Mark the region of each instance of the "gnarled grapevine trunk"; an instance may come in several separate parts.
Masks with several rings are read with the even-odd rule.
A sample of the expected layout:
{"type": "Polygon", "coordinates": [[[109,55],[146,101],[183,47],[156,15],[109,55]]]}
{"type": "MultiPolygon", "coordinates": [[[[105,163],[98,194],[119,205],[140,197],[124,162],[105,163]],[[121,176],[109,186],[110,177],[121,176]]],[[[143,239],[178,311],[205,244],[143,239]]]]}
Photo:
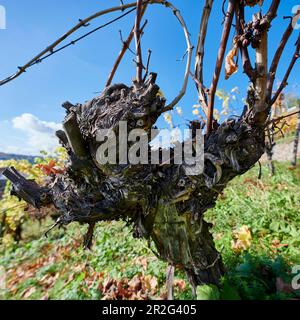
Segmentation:
{"type": "Polygon", "coordinates": [[[67,224],[75,221],[89,224],[90,228],[85,240],[87,246],[90,245],[93,226],[97,221],[118,219],[129,220],[134,226],[134,236],[150,238],[154,241],[160,256],[171,264],[180,267],[186,271],[192,284],[211,283],[218,284],[224,269],[220,255],[216,250],[209,229],[209,224],[203,220],[206,209],[213,207],[219,195],[232,178],[248,170],[263,155],[264,145],[264,129],[251,125],[250,115],[248,111],[238,120],[231,119],[224,123],[205,140],[205,164],[203,174],[191,176],[186,173],[187,167],[185,163],[179,165],[172,163],[163,165],[155,164],[140,165],[99,164],[96,159],[96,150],[101,144],[97,139],[96,132],[100,129],[113,129],[118,136],[118,126],[121,121],[127,121],[130,130],[141,126],[148,134],[164,106],[165,100],[159,96],[159,88],[155,83],[155,75],[151,75],[148,81],[141,86],[135,85],[129,88],[123,84],[110,86],[102,95],[83,105],[64,104],[67,114],[64,124],[64,130],[57,133],[63,146],[68,150],[69,158],[65,174],[52,176],[45,187],[39,187],[33,182],[27,181],[12,168],[2,173],[13,182],[13,194],[38,207],[52,202],[61,213],[58,224],[67,224]]]}
{"type": "MultiPolygon", "coordinates": [[[[291,20],[284,33],[268,70],[268,34],[272,22],[276,17],[281,0],[271,0],[269,9],[264,16],[260,10],[249,23],[245,21],[245,9],[262,1],[229,0],[224,19],[222,35],[214,74],[209,88],[205,87],[203,74],[205,45],[209,19],[214,0],[205,0],[197,48],[194,79],[199,93],[199,101],[208,119],[204,147],[204,170],[196,175],[188,175],[191,168],[187,163],[178,164],[174,159],[176,150],[171,149],[171,163],[132,165],[120,160],[128,157],[128,150],[133,146],[131,141],[125,148],[120,139],[120,123],[127,122],[128,132],[133,129],[143,129],[146,137],[150,138],[150,132],[159,116],[174,107],[185,93],[190,72],[192,49],[189,33],[180,12],[169,1],[155,0],[137,2],[99,12],[83,20],[22,68],[15,74],[0,82],[0,86],[21,75],[28,68],[46,58],[45,54],[52,55],[57,45],[78,29],[94,19],[107,13],[137,7],[136,23],[124,45],[108,81],[109,85],[120,62],[133,37],[136,41],[137,76],[132,88],[122,84],[107,86],[102,95],[84,104],[73,105],[67,101],[63,106],[67,111],[63,131],[58,131],[57,136],[68,152],[69,158],[65,173],[53,176],[41,187],[32,181],[28,181],[12,168],[8,169],[3,173],[13,184],[13,194],[37,207],[52,204],[62,213],[56,224],[68,224],[75,221],[90,224],[84,240],[86,248],[91,246],[93,229],[97,221],[121,219],[133,224],[135,236],[153,239],[160,256],[170,264],[171,275],[175,265],[185,270],[193,286],[204,283],[218,284],[224,269],[220,255],[216,250],[209,229],[209,224],[204,221],[204,213],[215,205],[217,198],[231,179],[247,171],[260,159],[265,149],[265,130],[270,109],[286,85],[291,72],[300,54],[300,34],[297,41],[296,47],[281,84],[272,97],[272,92],[280,59],[294,28],[291,20]],[[187,44],[187,63],[183,86],[178,96],[167,106],[159,91],[155,74],[150,74],[149,79],[144,81],[148,72],[149,63],[147,63],[146,74],[142,80],[143,70],[141,44],[142,28],[140,23],[146,7],[151,4],[160,4],[172,10],[183,29],[187,44]],[[234,50],[226,58],[226,78],[230,77],[239,68],[231,56],[233,52],[240,52],[243,70],[250,80],[247,103],[240,118],[230,119],[219,125],[214,118],[214,102],[231,30],[234,22],[236,31],[233,41],[234,50]],[[106,143],[98,130],[111,130],[116,136],[116,163],[102,164],[98,160],[98,150],[106,143]],[[255,52],[256,62],[253,68],[249,51],[251,47],[255,52]]],[[[151,148],[146,143],[146,153],[151,153],[151,148]]],[[[190,124],[192,128],[200,125],[194,121],[190,124]]],[[[191,141],[195,149],[195,142],[192,136],[191,141]]]]}

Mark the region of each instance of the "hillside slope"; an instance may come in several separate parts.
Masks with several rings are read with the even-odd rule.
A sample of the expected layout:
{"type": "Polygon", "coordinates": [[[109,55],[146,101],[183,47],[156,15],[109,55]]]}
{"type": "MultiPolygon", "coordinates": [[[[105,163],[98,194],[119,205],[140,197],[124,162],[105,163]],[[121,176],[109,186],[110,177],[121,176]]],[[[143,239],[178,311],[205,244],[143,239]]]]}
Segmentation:
{"type": "MultiPolygon", "coordinates": [[[[0,248],[0,284],[0,298],[7,299],[166,299],[165,274],[167,265],[159,260],[148,246],[146,241],[134,239],[129,226],[120,222],[98,223],[92,251],[83,251],[82,246],[82,238],[86,229],[74,223],[66,229],[53,230],[46,239],[44,233],[52,222],[48,220],[41,225],[28,221],[23,232],[24,240],[19,244],[14,244],[8,239],[4,239],[0,248]]],[[[212,223],[215,242],[224,260],[227,270],[221,291],[218,295],[220,299],[285,299],[289,297],[298,297],[298,293],[288,291],[292,265],[300,263],[300,197],[300,166],[294,170],[289,170],[289,164],[276,163],[276,175],[269,178],[267,166],[263,166],[262,180],[257,179],[259,167],[255,166],[250,172],[233,180],[220,197],[215,208],[207,212],[206,219],[212,223]]],[[[191,290],[183,272],[176,268],[175,299],[192,299],[191,290]]]]}

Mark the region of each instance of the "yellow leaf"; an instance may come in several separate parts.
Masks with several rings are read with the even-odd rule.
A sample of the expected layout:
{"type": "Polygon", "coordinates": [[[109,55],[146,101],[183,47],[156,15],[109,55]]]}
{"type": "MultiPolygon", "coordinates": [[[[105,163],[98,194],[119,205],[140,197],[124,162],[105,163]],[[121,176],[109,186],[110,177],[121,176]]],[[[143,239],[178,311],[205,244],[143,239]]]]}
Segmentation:
{"type": "Polygon", "coordinates": [[[164,115],[164,120],[169,124],[172,129],[173,125],[172,116],[171,114],[167,112],[168,113],[164,113],[163,117],[164,115]]]}
{"type": "Polygon", "coordinates": [[[159,91],[157,94],[158,97],[164,98],[165,97],[163,92],[160,90],[159,91]]]}
{"type": "Polygon", "coordinates": [[[177,107],[176,110],[179,116],[182,116],[183,112],[182,113],[182,108],[181,107],[177,107]]]}
{"type": "Polygon", "coordinates": [[[220,118],[220,113],[216,108],[214,111],[214,118],[217,120],[221,119],[220,118]]]}
{"type": "Polygon", "coordinates": [[[228,109],[229,107],[229,97],[226,97],[223,101],[222,108],[224,109],[228,109]]]}
{"type": "Polygon", "coordinates": [[[240,228],[240,229],[235,231],[233,234],[234,239],[232,242],[231,246],[233,250],[234,251],[238,253],[239,253],[244,250],[247,250],[250,246],[252,241],[252,237],[250,229],[245,225],[240,228]]]}

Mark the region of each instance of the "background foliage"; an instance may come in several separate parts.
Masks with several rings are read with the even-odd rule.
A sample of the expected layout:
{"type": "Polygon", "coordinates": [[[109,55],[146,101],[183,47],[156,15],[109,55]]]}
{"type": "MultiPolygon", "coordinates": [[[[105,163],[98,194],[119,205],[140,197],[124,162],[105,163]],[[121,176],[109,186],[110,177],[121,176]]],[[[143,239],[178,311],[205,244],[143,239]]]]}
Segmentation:
{"type": "MultiPolygon", "coordinates": [[[[3,222],[3,211],[13,206],[20,205],[16,199],[9,196],[7,187],[4,198],[0,203],[3,231],[0,248],[0,296],[5,299],[166,299],[165,275],[167,266],[155,256],[155,249],[144,240],[133,239],[130,227],[121,222],[101,223],[97,227],[94,246],[91,251],[84,251],[82,247],[82,239],[87,227],[75,224],[65,229],[55,230],[50,233],[49,238],[45,238],[43,234],[54,221],[49,217],[40,220],[34,219],[22,207],[6,211],[6,218],[3,222]],[[17,224],[22,224],[22,240],[18,243],[14,240],[13,233],[17,224]]],[[[212,229],[216,244],[222,255],[228,272],[222,281],[221,289],[211,286],[198,287],[197,292],[198,299],[278,299],[297,298],[299,293],[291,289],[291,267],[300,262],[300,219],[299,215],[300,203],[300,167],[293,170],[289,169],[288,164],[276,163],[276,176],[269,177],[267,169],[263,167],[263,176],[261,180],[257,179],[258,167],[254,167],[250,172],[232,181],[220,198],[215,208],[207,212],[206,219],[212,223],[212,229]]],[[[36,159],[36,164],[32,165],[26,161],[12,162],[5,162],[5,165],[12,165],[25,174],[33,178],[44,179],[52,159],[46,157],[42,159],[36,159]]],[[[191,289],[183,272],[177,269],[175,284],[175,299],[189,299],[193,298],[191,289]]],[[[60,149],[54,168],[58,169],[65,159],[60,149]]]]}

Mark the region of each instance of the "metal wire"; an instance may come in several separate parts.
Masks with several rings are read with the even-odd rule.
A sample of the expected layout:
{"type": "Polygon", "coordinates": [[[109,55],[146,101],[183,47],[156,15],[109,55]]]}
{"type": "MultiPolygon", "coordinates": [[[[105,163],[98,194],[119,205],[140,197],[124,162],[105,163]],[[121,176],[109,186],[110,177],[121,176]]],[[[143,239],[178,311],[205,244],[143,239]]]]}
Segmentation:
{"type": "MultiPolygon", "coordinates": [[[[40,63],[45,60],[57,53],[73,45],[94,33],[99,30],[104,28],[109,25],[121,19],[136,10],[136,7],[133,8],[114,19],[111,20],[104,24],[103,24],[96,28],[79,37],[65,45],[57,49],[53,50],[42,58],[37,59],[30,64],[24,71],[29,68],[35,65],[40,63]]],[[[1,81],[0,80],[0,85],[1,85],[7,82],[16,75],[11,75],[5,79],[1,81]]],[[[18,69],[21,70],[25,68],[19,66],[18,69]]],[[[88,25],[84,26],[87,27],[88,25]]]]}

